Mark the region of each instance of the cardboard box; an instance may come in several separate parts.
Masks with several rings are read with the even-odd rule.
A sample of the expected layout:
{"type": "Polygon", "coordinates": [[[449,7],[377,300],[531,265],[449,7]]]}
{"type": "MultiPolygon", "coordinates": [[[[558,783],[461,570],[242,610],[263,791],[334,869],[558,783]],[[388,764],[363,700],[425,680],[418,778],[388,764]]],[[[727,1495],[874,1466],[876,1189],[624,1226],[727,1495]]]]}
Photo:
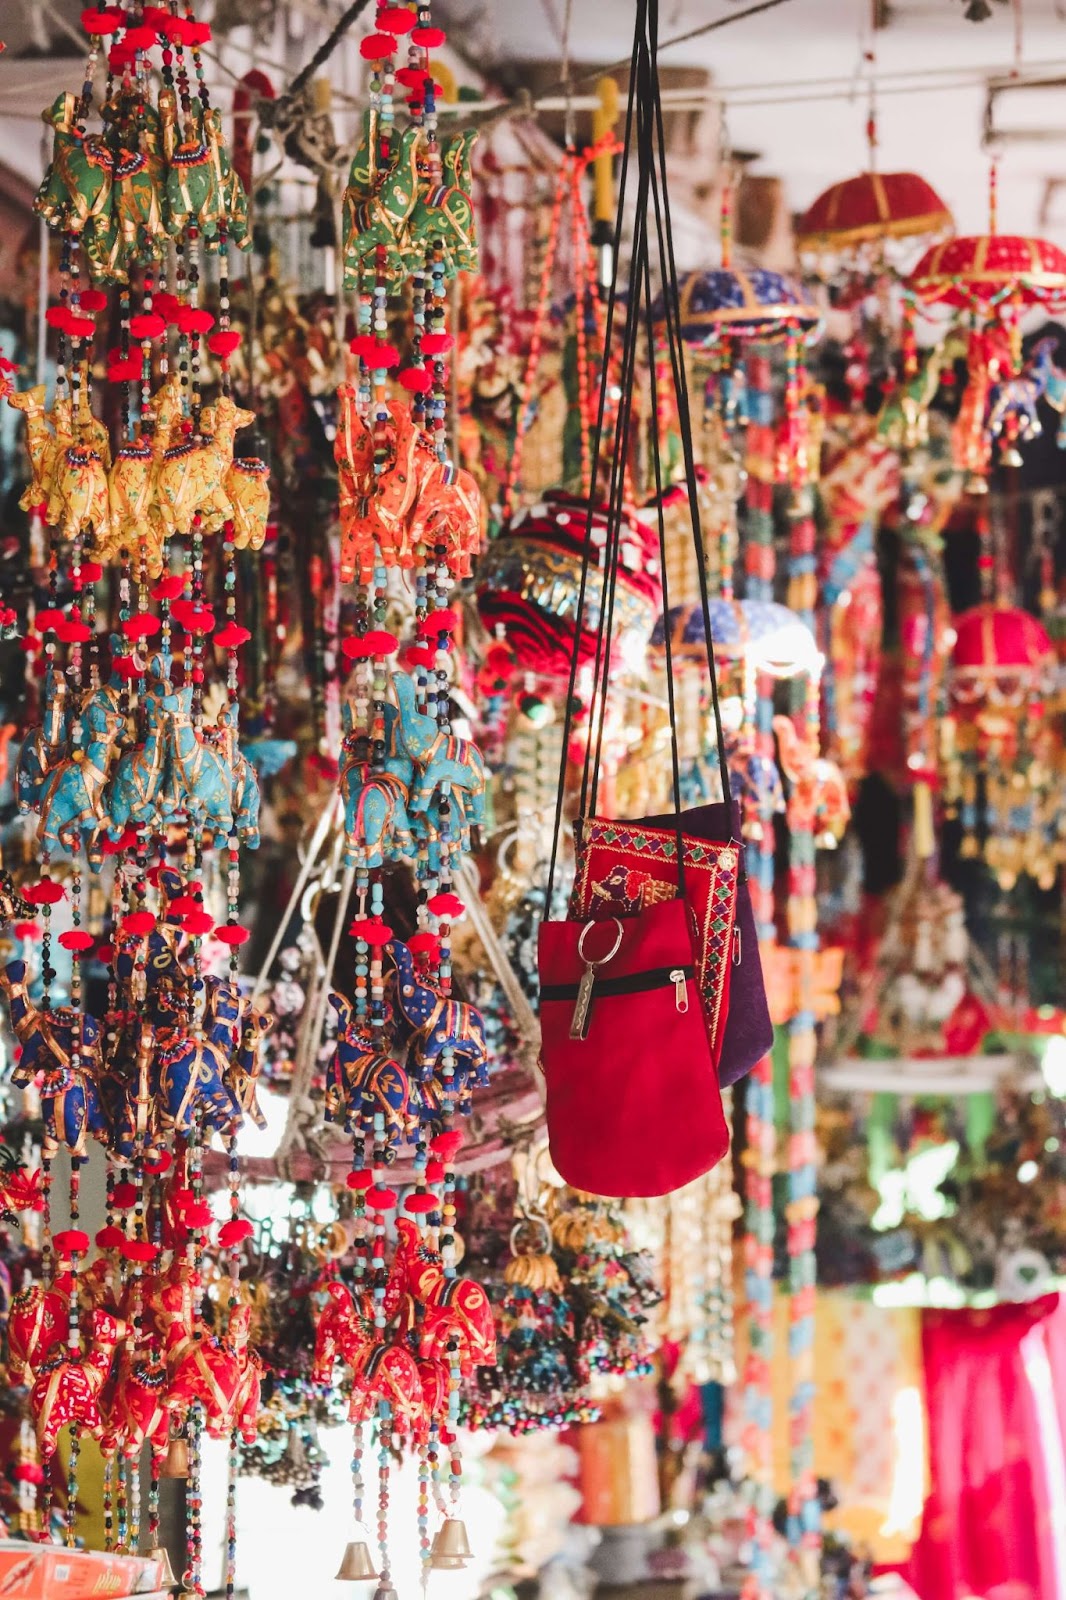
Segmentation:
{"type": "Polygon", "coordinates": [[[0,1539],[0,1600],[116,1600],[137,1595],[152,1600],[160,1594],[161,1564],[157,1559],[67,1549],[61,1546],[0,1539]]]}

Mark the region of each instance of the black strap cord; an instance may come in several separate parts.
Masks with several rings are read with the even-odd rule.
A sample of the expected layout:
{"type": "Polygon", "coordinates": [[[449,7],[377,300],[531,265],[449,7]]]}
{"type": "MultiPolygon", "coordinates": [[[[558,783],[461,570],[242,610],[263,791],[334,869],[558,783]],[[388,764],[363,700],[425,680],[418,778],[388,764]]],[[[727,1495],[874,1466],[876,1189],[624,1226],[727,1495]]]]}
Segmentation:
{"type": "MultiPolygon", "coordinates": [[[[675,396],[697,568],[723,796],[730,805],[731,788],[714,657],[705,549],[701,527],[687,379],[680,329],[678,280],[666,177],[664,130],[658,76],[658,0],[638,0],[628,94],[625,141],[619,183],[614,259],[618,264],[627,202],[627,184],[635,137],[637,176],[629,280],[618,385],[619,391],[606,497],[607,531],[602,561],[601,600],[596,628],[589,730],[580,791],[580,816],[595,812],[607,709],[615,606],[625,508],[626,465],[633,406],[637,353],[642,333],[647,342],[652,404],[651,451],[655,479],[659,553],[663,589],[664,639],[671,746],[679,892],[684,892],[681,790],[667,573],[662,467],[658,433],[658,392],[649,236],[650,218],[654,218],[667,347],[675,396]]],[[[590,494],[576,616],[574,650],[570,666],[548,884],[548,904],[553,890],[561,832],[581,638],[593,549],[591,537],[595,501],[590,494]]],[[[617,267],[608,296],[605,349],[593,446],[593,486],[603,447],[605,419],[613,365],[611,355],[615,320],[621,296],[617,267]]]]}

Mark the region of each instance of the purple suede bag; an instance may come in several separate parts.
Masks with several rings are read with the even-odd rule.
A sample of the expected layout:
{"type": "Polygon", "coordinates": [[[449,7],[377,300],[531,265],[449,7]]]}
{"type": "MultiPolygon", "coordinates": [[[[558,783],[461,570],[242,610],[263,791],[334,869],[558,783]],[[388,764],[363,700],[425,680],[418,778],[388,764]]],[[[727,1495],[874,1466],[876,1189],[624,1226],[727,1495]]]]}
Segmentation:
{"type": "MultiPolygon", "coordinates": [[[[747,1074],[773,1047],[774,1034],[763,977],[756,926],[744,863],[744,846],[740,842],[741,868],[738,884],[735,929],[739,939],[740,959],[733,969],[718,1069],[720,1087],[728,1087],[747,1074]]],[[[682,832],[707,841],[742,841],[739,806],[719,801],[683,811],[681,815],[682,832]]],[[[641,825],[653,828],[676,828],[678,815],[672,812],[638,819],[641,825]]]]}

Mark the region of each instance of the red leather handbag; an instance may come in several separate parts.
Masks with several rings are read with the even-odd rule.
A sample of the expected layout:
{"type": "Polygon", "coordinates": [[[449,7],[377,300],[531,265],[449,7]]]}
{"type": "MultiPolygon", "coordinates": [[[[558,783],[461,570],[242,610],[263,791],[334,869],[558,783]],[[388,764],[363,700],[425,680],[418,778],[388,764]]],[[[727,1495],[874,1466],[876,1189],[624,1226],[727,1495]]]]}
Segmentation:
{"type": "Polygon", "coordinates": [[[539,942],[542,1059],[547,1083],[547,1119],[551,1159],[561,1176],[575,1187],[608,1197],[660,1196],[684,1185],[711,1168],[728,1150],[729,1136],[700,1000],[692,909],[687,901],[676,896],[629,918],[541,923],[539,942]]]}

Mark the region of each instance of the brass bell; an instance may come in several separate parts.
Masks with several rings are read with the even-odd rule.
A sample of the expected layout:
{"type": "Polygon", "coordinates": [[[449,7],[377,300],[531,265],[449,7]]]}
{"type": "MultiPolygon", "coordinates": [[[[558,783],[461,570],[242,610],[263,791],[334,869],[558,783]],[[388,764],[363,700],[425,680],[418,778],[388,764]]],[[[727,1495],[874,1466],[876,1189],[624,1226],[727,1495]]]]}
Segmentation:
{"type": "Polygon", "coordinates": [[[469,1565],[473,1558],[464,1521],[449,1516],[442,1524],[434,1539],[428,1565],[431,1570],[447,1570],[462,1569],[469,1565]]]}
{"type": "Polygon", "coordinates": [[[170,1589],[176,1587],[178,1581],[174,1573],[168,1549],[164,1546],[158,1545],[148,1549],[144,1553],[144,1559],[158,1561],[160,1565],[160,1574],[158,1588],[163,1589],[170,1589]]]}
{"type": "Polygon", "coordinates": [[[394,1587],[389,1583],[381,1583],[375,1591],[373,1596],[373,1600],[398,1600],[398,1594],[394,1587]]]}
{"type": "Polygon", "coordinates": [[[341,1581],[365,1581],[378,1580],[379,1574],[374,1565],[366,1539],[348,1541],[336,1578],[341,1581]]]}
{"type": "Polygon", "coordinates": [[[167,1453],[160,1472],[160,1477],[168,1479],[186,1479],[189,1474],[189,1461],[188,1442],[184,1437],[178,1436],[169,1441],[167,1453]]]}

